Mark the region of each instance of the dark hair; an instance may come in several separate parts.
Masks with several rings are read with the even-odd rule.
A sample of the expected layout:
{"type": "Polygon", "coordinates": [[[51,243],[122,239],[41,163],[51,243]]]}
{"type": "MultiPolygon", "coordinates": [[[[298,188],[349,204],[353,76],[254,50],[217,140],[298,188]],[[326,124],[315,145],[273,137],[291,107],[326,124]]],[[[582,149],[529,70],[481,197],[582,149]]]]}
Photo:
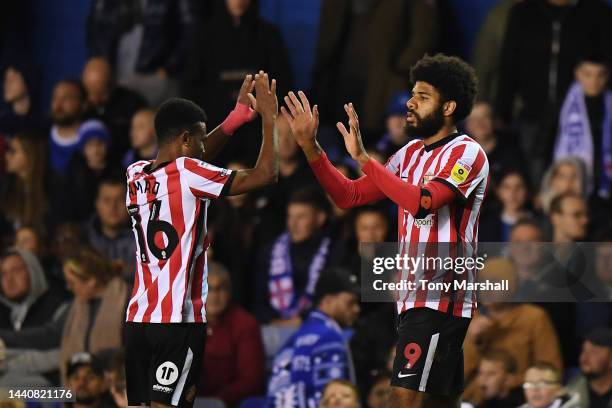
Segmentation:
{"type": "Polygon", "coordinates": [[[536,369],[540,371],[547,371],[552,372],[555,378],[555,381],[560,383],[562,379],[561,374],[561,373],[558,367],[548,362],[539,361],[534,364],[530,366],[527,370],[532,369],[536,369]]]}
{"type": "Polygon", "coordinates": [[[97,190],[96,193],[96,198],[98,197],[101,190],[103,186],[119,186],[127,188],[125,179],[116,174],[112,174],[102,179],[98,184],[97,190]]]}
{"type": "Polygon", "coordinates": [[[494,350],[493,349],[485,352],[481,357],[481,361],[488,361],[501,362],[503,365],[506,372],[514,375],[517,371],[517,364],[515,359],[508,351],[500,349],[494,350]]]}
{"type": "Polygon", "coordinates": [[[551,202],[550,207],[550,214],[558,214],[562,213],[562,206],[564,201],[569,198],[575,198],[579,200],[584,202],[583,196],[573,193],[570,192],[561,194],[555,196],[551,202]]]}
{"type": "Polygon", "coordinates": [[[538,230],[542,236],[544,232],[542,224],[536,218],[532,217],[528,216],[530,217],[525,217],[520,219],[512,226],[511,231],[512,232],[518,228],[524,226],[529,226],[534,228],[538,230]]]}
{"type": "Polygon", "coordinates": [[[80,99],[82,102],[86,101],[87,97],[86,89],[85,88],[80,80],[73,78],[65,78],[61,80],[56,84],[56,87],[61,84],[64,83],[73,86],[78,89],[80,99]]]}
{"type": "Polygon", "coordinates": [[[193,131],[195,125],[200,122],[207,122],[207,117],[204,111],[196,104],[190,100],[179,98],[171,98],[162,103],[155,116],[154,123],[158,144],[162,145],[172,141],[173,139],[184,131],[193,131]]]}
{"type": "Polygon", "coordinates": [[[465,119],[471,112],[477,93],[477,80],[475,72],[471,66],[461,59],[457,57],[441,54],[437,54],[433,56],[426,55],[413,66],[410,72],[410,81],[414,84],[418,81],[422,81],[431,85],[439,91],[442,97],[443,101],[454,100],[457,106],[453,115],[455,123],[465,119]]]}
{"type": "Polygon", "coordinates": [[[297,191],[292,194],[289,200],[288,205],[295,204],[303,204],[308,205],[312,207],[317,210],[322,211],[328,214],[330,213],[330,206],[329,202],[327,198],[324,194],[320,187],[316,186],[312,186],[297,191]]]}

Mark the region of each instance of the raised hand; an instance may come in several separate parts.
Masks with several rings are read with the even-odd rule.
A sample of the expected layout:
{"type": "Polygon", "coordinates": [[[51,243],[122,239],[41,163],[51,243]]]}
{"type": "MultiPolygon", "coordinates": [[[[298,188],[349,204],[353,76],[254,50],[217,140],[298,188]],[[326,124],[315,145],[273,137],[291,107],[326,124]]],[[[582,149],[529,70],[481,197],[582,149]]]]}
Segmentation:
{"type": "Polygon", "coordinates": [[[254,84],[256,98],[250,91],[247,95],[251,102],[251,104],[258,113],[262,116],[264,120],[275,120],[278,114],[278,103],[276,95],[276,80],[274,79],[270,82],[267,73],[261,71],[255,75],[255,86],[254,84]]]}
{"type": "Polygon", "coordinates": [[[358,116],[354,108],[352,102],[343,106],[349,118],[349,130],[347,130],[343,123],[339,122],[336,125],[344,139],[345,146],[348,152],[354,160],[358,161],[362,165],[368,162],[369,158],[363,145],[359,125],[358,116]]]}
{"type": "Polygon", "coordinates": [[[310,104],[305,94],[301,91],[298,91],[299,99],[293,92],[289,92],[288,96],[283,97],[288,108],[281,107],[281,112],[288,122],[293,135],[298,145],[303,149],[316,145],[316,137],[319,121],[319,114],[317,104],[311,109],[310,104]]]}

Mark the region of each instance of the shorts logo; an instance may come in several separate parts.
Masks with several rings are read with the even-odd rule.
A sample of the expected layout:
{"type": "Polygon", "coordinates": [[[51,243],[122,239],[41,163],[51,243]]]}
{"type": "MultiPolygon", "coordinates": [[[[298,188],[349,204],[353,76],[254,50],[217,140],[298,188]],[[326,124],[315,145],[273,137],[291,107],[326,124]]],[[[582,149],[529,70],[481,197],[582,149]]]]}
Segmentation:
{"type": "Polygon", "coordinates": [[[159,384],[165,386],[173,384],[178,379],[179,373],[177,366],[171,361],[166,361],[159,366],[156,371],[156,379],[159,384]]]}
{"type": "Polygon", "coordinates": [[[453,167],[451,171],[451,179],[458,183],[463,183],[466,181],[469,174],[471,170],[471,166],[461,160],[458,160],[453,167]]]}

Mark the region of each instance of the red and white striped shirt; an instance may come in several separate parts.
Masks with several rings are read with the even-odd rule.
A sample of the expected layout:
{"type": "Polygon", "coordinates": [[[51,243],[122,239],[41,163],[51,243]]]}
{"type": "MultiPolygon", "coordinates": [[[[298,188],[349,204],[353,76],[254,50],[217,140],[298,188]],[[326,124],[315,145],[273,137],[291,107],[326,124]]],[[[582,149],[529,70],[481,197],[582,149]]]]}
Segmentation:
{"type": "Polygon", "coordinates": [[[135,282],[127,310],[126,320],[130,322],[162,323],[206,322],[204,306],[208,292],[206,251],[209,245],[206,225],[207,209],[211,200],[219,197],[231,178],[232,171],[216,167],[196,159],[182,157],[157,168],[152,172],[148,171],[152,161],[138,161],[128,167],[126,204],[131,217],[134,234],[137,244],[137,264],[135,282]]]}
{"type": "MultiPolygon", "coordinates": [[[[409,211],[398,207],[398,241],[400,245],[400,255],[406,253],[415,257],[417,248],[425,248],[425,244],[450,243],[466,244],[462,248],[474,248],[477,241],[479,213],[487,190],[489,167],[486,155],[478,143],[466,135],[455,134],[426,147],[422,140],[413,140],[393,155],[386,164],[386,168],[404,181],[413,185],[422,186],[433,180],[441,182],[457,192],[458,199],[432,212],[424,218],[417,220],[409,211]]],[[[430,282],[451,282],[464,279],[469,283],[475,282],[475,269],[459,274],[451,270],[437,269],[424,270],[421,268],[413,273],[403,270],[400,278],[417,283],[417,289],[402,293],[398,303],[398,313],[411,308],[425,307],[445,312],[452,306],[452,315],[460,317],[471,317],[476,307],[476,294],[469,290],[462,290],[445,292],[423,289],[419,282],[424,279],[430,282]]],[[[447,257],[453,255],[448,253],[454,247],[442,244],[433,249],[434,253],[426,251],[425,256],[447,257]]],[[[469,252],[461,256],[470,256],[469,252]]]]}

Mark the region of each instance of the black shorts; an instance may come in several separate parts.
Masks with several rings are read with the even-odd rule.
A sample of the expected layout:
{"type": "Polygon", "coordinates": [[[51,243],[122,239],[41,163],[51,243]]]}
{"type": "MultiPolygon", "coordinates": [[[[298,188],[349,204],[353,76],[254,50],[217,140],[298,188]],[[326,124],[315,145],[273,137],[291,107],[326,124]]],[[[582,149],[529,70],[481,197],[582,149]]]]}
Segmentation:
{"type": "Polygon", "coordinates": [[[428,308],[414,308],[400,314],[398,322],[398,341],[392,374],[391,385],[435,395],[446,396],[452,396],[459,395],[463,390],[463,343],[471,319],[457,317],[428,308]]]}
{"type": "Polygon", "coordinates": [[[206,337],[206,325],[201,323],[138,323],[126,322],[125,327],[125,359],[127,398],[130,406],[143,404],[150,405],[151,401],[173,406],[188,407],[192,406],[196,393],[196,389],[201,371],[206,337]]]}

